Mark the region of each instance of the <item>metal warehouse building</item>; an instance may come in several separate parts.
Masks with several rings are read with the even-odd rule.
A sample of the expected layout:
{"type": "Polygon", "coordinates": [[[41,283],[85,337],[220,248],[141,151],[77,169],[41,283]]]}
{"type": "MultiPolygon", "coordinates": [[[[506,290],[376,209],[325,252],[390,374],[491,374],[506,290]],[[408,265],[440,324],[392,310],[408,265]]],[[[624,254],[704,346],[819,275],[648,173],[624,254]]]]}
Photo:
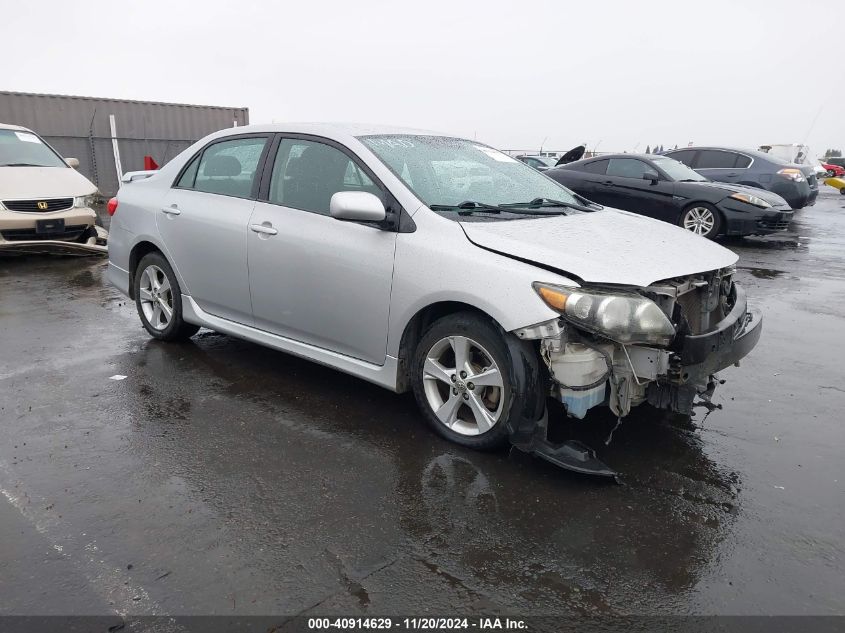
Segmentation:
{"type": "Polygon", "coordinates": [[[97,185],[103,195],[111,196],[118,190],[119,171],[124,172],[145,169],[145,156],[150,156],[160,167],[196,140],[217,130],[249,124],[248,108],[189,105],[74,96],[21,93],[0,91],[0,122],[24,126],[35,131],[65,157],[76,157],[80,162],[79,171],[97,185]]]}

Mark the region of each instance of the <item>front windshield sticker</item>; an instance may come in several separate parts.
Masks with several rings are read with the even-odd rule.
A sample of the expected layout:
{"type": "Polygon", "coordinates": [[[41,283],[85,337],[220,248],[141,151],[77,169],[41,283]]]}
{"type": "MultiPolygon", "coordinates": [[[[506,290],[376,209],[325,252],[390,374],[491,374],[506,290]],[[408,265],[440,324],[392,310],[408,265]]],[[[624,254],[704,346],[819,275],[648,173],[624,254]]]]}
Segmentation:
{"type": "Polygon", "coordinates": [[[41,144],[40,139],[35,135],[31,133],[25,132],[17,132],[16,130],[15,134],[20,141],[41,144]]]}
{"type": "Polygon", "coordinates": [[[493,159],[500,162],[518,162],[510,156],[491,148],[482,146],[474,146],[474,147],[493,159]]]}
{"type": "Polygon", "coordinates": [[[402,138],[382,138],[374,137],[366,140],[369,145],[385,148],[413,148],[415,147],[414,143],[410,140],[402,138]]]}

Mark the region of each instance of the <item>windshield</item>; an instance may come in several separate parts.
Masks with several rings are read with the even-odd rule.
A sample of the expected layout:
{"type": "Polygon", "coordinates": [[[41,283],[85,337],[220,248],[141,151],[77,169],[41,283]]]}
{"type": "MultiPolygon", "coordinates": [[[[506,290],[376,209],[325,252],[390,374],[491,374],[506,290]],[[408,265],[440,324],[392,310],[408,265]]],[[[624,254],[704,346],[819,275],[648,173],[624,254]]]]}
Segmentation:
{"type": "Polygon", "coordinates": [[[577,205],[582,204],[571,191],[518,160],[480,143],[463,139],[434,136],[400,135],[376,135],[359,137],[361,141],[370,149],[427,205],[455,206],[467,201],[494,206],[526,203],[540,198],[560,201],[577,205]]]}
{"type": "Polygon", "coordinates": [[[67,167],[66,163],[34,133],[28,131],[18,130],[0,129],[0,167],[7,166],[67,167]]]}
{"type": "Polygon", "coordinates": [[[708,180],[689,167],[678,161],[667,157],[653,159],[654,164],[660,168],[672,179],[676,181],[706,181],[708,180]]]}

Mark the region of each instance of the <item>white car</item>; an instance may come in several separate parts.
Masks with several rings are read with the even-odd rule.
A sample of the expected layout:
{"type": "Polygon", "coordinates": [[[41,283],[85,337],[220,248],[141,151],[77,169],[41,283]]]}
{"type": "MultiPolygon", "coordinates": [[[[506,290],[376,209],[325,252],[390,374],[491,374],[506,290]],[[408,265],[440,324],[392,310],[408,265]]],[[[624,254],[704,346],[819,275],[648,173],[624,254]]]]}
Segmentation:
{"type": "Polygon", "coordinates": [[[620,418],[641,402],[689,414],[697,398],[710,409],[716,371],[734,364],[755,346],[762,330],[760,313],[748,311],[744,292],[733,280],[735,253],[685,230],[654,219],[593,205],[531,167],[477,141],[401,129],[305,124],[242,127],[218,132],[191,146],[159,171],[132,176],[110,203],[109,280],[135,301],[141,322],[153,338],[183,340],[203,326],[319,362],[398,392],[412,390],[428,423],[445,438],[477,449],[509,442],[567,468],[604,475],[614,475],[580,444],[552,445],[546,439],[546,399],[562,400],[569,415],[582,419],[591,407],[607,404],[620,418]]]}
{"type": "Polygon", "coordinates": [[[97,215],[91,207],[97,191],[96,186],[75,170],[79,162],[72,158],[64,159],[32,130],[14,125],[0,124],[0,252],[106,253],[106,231],[96,223],[97,215]]]}

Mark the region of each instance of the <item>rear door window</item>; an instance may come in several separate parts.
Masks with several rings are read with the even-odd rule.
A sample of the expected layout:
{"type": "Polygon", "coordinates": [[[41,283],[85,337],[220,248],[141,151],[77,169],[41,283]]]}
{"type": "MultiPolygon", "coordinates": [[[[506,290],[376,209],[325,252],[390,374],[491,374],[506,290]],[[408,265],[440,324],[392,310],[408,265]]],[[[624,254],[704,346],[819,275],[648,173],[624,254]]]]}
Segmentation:
{"type": "MultiPolygon", "coordinates": [[[[192,189],[197,191],[246,198],[251,196],[262,153],[268,139],[264,137],[247,137],[218,142],[206,148],[199,159],[192,189]]],[[[182,181],[193,168],[191,164],[180,180],[178,185],[182,187],[182,181]]]]}
{"type": "Polygon", "coordinates": [[[717,150],[701,150],[696,165],[696,169],[731,168],[736,167],[737,160],[739,156],[737,153],[733,152],[717,150]]]}
{"type": "Polygon", "coordinates": [[[668,154],[669,157],[682,163],[689,167],[693,167],[693,163],[697,150],[679,150],[681,151],[672,152],[668,154]]]}

